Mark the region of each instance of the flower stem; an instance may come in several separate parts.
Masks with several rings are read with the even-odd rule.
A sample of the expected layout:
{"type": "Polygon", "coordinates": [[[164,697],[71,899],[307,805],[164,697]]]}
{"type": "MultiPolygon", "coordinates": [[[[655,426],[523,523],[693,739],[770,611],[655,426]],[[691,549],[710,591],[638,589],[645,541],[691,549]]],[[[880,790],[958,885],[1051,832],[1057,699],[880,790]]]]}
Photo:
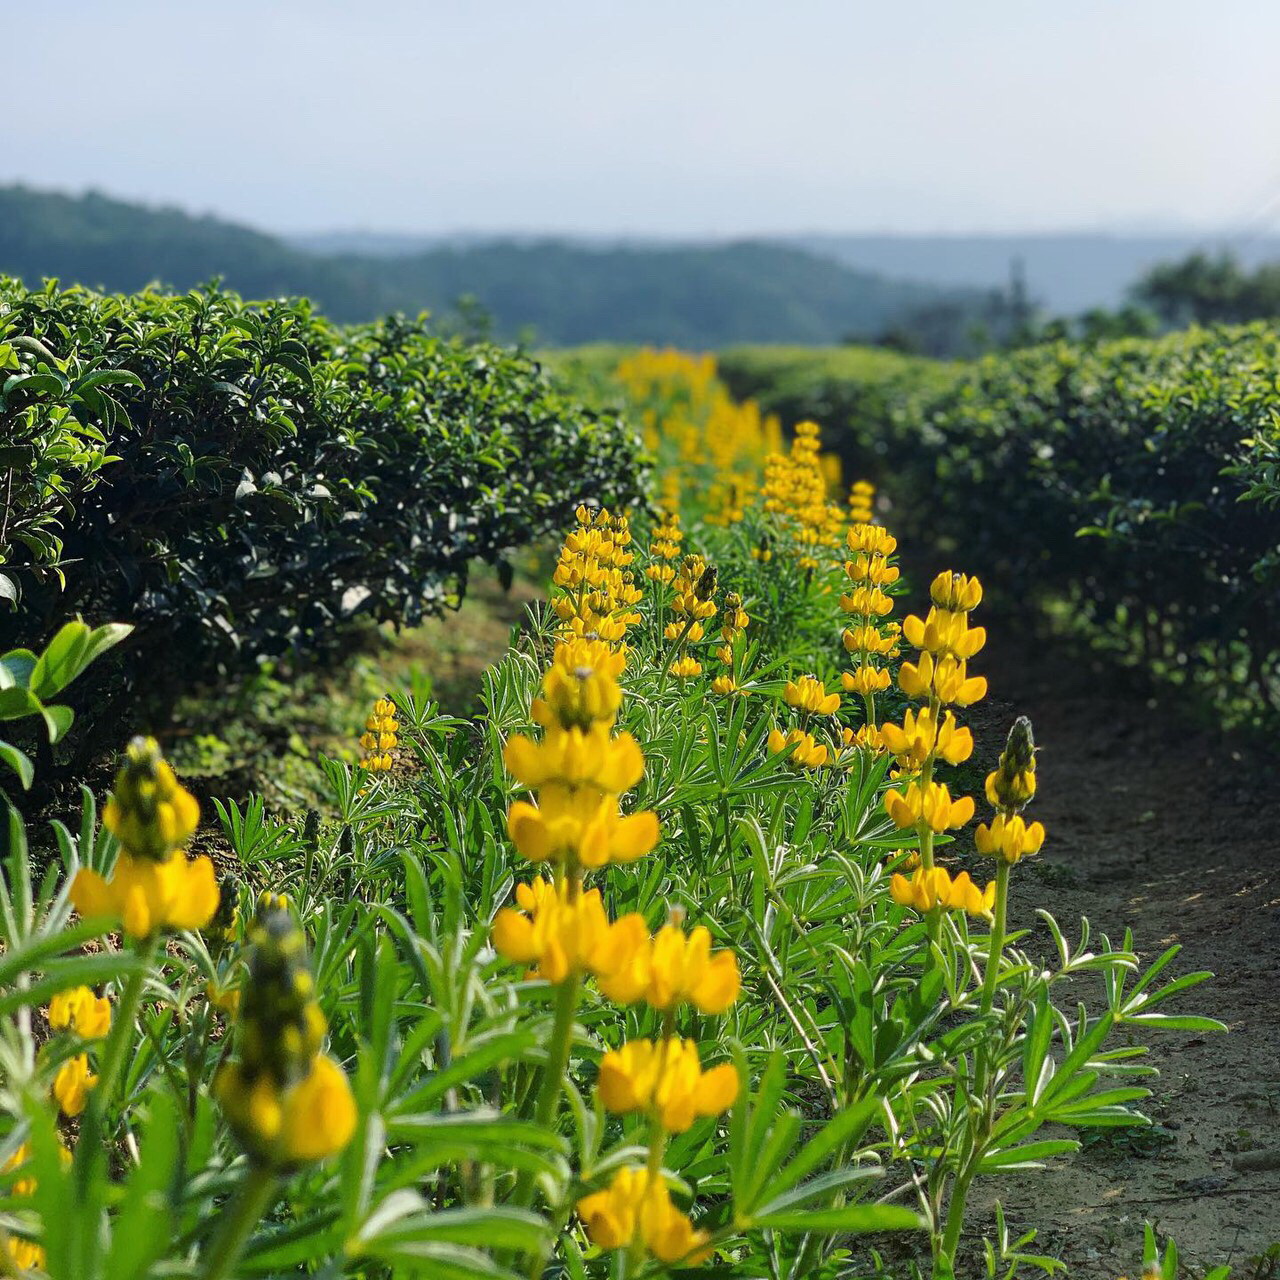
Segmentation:
{"type": "Polygon", "coordinates": [[[143,988],[156,950],[157,940],[153,938],[138,945],[136,953],[141,966],[129,976],[113,1015],[110,1033],[101,1056],[97,1083],[90,1094],[76,1149],[76,1173],[81,1186],[87,1185],[91,1168],[104,1154],[103,1132],[106,1116],[132,1044],[143,988]]]}
{"type": "MultiPolygon", "coordinates": [[[[572,973],[557,985],[553,1025],[547,1059],[543,1069],[535,1112],[535,1120],[539,1126],[550,1127],[556,1118],[572,1044],[572,1037],[581,979],[577,973],[572,973]]],[[[535,1175],[533,1169],[526,1169],[519,1175],[512,1201],[514,1205],[526,1208],[532,1203],[535,1175]]]]}
{"type": "Polygon", "coordinates": [[[1001,858],[997,864],[994,915],[989,942],[988,954],[981,1000],[981,1012],[986,1015],[992,1009],[1002,955],[1006,929],[1008,888],[1010,863],[1001,858]]]}
{"type": "Polygon", "coordinates": [[[278,1174],[268,1166],[254,1165],[230,1209],[229,1214],[214,1241],[199,1273],[200,1280],[221,1280],[230,1274],[253,1230],[274,1203],[278,1187],[278,1174]]]}

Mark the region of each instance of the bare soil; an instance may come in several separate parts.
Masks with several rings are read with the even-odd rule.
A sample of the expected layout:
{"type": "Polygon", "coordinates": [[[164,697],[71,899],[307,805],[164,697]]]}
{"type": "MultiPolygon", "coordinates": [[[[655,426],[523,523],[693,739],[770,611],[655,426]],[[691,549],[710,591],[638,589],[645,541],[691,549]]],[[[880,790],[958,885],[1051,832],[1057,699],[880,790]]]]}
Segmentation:
{"type": "Polygon", "coordinates": [[[1033,926],[1037,906],[1051,909],[1069,937],[1081,914],[1118,944],[1127,925],[1144,963],[1175,943],[1183,948],[1169,974],[1211,970],[1215,979],[1182,995],[1169,1011],[1206,1013],[1227,1024],[1228,1034],[1151,1033],[1149,1063],[1160,1071],[1145,1109],[1154,1128],[1094,1131],[1082,1150],[1039,1173],[987,1183],[987,1203],[974,1228],[990,1229],[990,1200],[1001,1199],[1014,1234],[1039,1227],[1035,1250],[1064,1259],[1074,1280],[1138,1275],[1144,1219],[1177,1241],[1187,1276],[1198,1277],[1211,1265],[1230,1263],[1238,1280],[1280,1275],[1270,1264],[1250,1263],[1280,1238],[1280,781],[1276,749],[1199,726],[1176,692],[1154,689],[1066,642],[1008,641],[1012,623],[991,628],[1005,645],[983,655],[992,690],[974,734],[993,753],[1015,715],[1030,715],[1041,750],[1035,814],[1050,831],[1043,853],[1016,871],[1010,916],[1013,927],[1033,926]]]}

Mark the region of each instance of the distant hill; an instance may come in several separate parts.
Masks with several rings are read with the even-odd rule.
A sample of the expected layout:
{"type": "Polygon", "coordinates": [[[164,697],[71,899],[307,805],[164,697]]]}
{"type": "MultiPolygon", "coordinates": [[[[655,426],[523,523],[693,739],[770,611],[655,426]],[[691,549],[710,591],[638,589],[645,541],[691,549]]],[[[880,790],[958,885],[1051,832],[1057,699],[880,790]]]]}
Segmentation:
{"type": "Polygon", "coordinates": [[[76,198],[12,186],[0,188],[0,270],[34,283],[47,276],[115,291],[132,291],[153,281],[182,290],[218,274],[245,296],[309,295],[334,319],[357,322],[391,310],[448,312],[462,295],[472,296],[490,313],[500,336],[527,334],[548,345],[604,340],[679,344],[712,348],[739,342],[828,343],[881,332],[903,314],[936,304],[963,306],[977,299],[967,290],[937,289],[925,283],[894,281],[838,265],[796,246],[762,242],[699,246],[617,246],[529,240],[442,244],[418,253],[311,252],[250,228],[169,208],[148,208],[93,193],[76,198]]]}
{"type": "Polygon", "coordinates": [[[1280,259],[1280,237],[1258,237],[1251,239],[1169,234],[1136,236],[1081,234],[1064,234],[956,236],[820,235],[789,238],[789,243],[858,270],[872,270],[891,277],[953,288],[1002,288],[1008,285],[1013,261],[1021,260],[1029,293],[1035,301],[1055,314],[1074,315],[1093,307],[1113,307],[1122,302],[1127,289],[1152,266],[1184,258],[1193,251],[1228,249],[1246,268],[1280,259]]]}

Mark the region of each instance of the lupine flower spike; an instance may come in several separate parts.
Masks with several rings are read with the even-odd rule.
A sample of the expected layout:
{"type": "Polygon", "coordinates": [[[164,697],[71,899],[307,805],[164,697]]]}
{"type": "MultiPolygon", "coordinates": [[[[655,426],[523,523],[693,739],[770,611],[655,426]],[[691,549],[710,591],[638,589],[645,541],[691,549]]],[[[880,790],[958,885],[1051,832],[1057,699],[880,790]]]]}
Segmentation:
{"type": "Polygon", "coordinates": [[[396,708],[392,698],[384,696],[376,701],[365,723],[365,730],[358,740],[362,751],[360,765],[370,773],[387,772],[393,767],[398,740],[399,723],[396,717],[396,708]]]}
{"type": "Polygon", "coordinates": [[[320,1050],[328,1026],[313,996],[313,982],[307,960],[305,940],[282,896],[263,894],[249,932],[248,974],[235,1026],[238,1058],[221,1066],[212,1089],[241,1145],[254,1162],[279,1171],[328,1157],[345,1148],[356,1127],[356,1108],[348,1080],[340,1065],[320,1050]]]}
{"type": "Polygon", "coordinates": [[[198,819],[198,803],[177,781],[154,739],[137,737],[130,744],[103,814],[104,824],[117,838],[122,846],[110,879],[89,868],[79,870],[71,887],[71,901],[83,918],[113,918],[134,938],[147,938],[165,930],[203,928],[216,912],[219,896],[212,862],[203,856],[188,860],[182,849],[194,832],[198,819]]]}

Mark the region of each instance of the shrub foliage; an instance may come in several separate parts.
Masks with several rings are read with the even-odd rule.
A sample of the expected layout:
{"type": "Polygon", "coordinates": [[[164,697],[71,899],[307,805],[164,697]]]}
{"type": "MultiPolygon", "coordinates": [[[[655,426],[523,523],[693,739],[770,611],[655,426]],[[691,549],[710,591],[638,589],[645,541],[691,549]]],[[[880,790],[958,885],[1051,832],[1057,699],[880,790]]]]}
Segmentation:
{"type": "Polygon", "coordinates": [[[1280,704],[1280,482],[1280,403],[1275,376],[1280,337],[1272,326],[1253,326],[1084,345],[1057,343],[950,368],[865,354],[739,352],[725,363],[731,382],[760,392],[763,402],[789,420],[822,414],[843,457],[885,484],[896,503],[895,522],[922,545],[965,549],[971,563],[1012,595],[1068,600],[1075,618],[1159,670],[1203,687],[1226,713],[1249,715],[1280,704]]]}
{"type": "Polygon", "coordinates": [[[0,539],[0,591],[23,610],[0,617],[0,642],[42,634],[75,613],[126,620],[138,626],[129,661],[153,691],[162,671],[188,681],[242,669],[285,651],[319,654],[341,642],[348,624],[359,617],[410,623],[457,602],[474,559],[502,566],[509,551],[560,527],[579,501],[631,502],[641,480],[634,438],[617,418],[590,413],[552,388],[535,361],[497,347],[464,345],[431,335],[423,322],[394,318],[353,330],[338,329],[300,300],[252,304],[214,286],[186,295],[105,296],[78,289],[27,291],[13,281],[2,281],[0,330],[0,484],[8,497],[0,539]]]}

